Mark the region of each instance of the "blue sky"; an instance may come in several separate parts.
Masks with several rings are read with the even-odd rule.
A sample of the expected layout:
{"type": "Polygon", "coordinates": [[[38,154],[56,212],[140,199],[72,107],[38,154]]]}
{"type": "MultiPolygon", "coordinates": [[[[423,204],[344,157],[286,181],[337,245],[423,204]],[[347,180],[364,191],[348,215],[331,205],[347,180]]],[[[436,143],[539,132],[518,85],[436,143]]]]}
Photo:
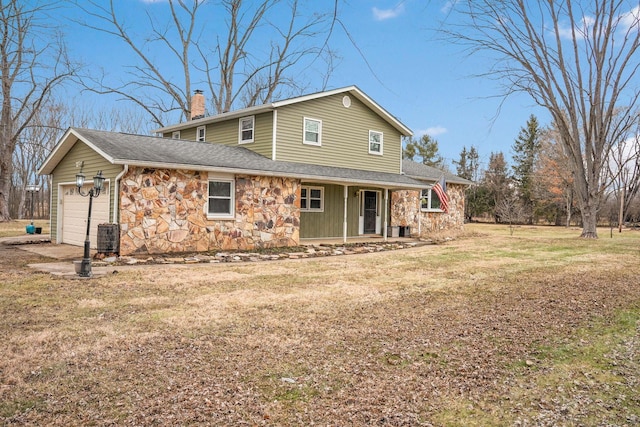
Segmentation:
{"type": "MultiPolygon", "coordinates": [[[[438,140],[441,155],[449,162],[458,158],[463,147],[476,146],[485,164],[491,152],[502,151],[509,159],[513,142],[531,114],[535,114],[543,126],[549,122],[546,112],[533,104],[531,99],[524,95],[510,96],[499,110],[502,100],[496,82],[470,76],[486,71],[491,64],[481,57],[467,57],[460,48],[440,39],[442,36],[433,30],[445,19],[453,19],[447,15],[448,0],[348,0],[340,5],[340,18],[352,37],[355,46],[342,29],[336,29],[331,42],[341,58],[329,82],[329,88],[356,85],[383,107],[414,131],[417,137],[427,132],[438,140]]],[[[126,50],[107,36],[68,23],[69,46],[86,63],[100,67],[112,75],[124,74],[127,63],[126,50]]],[[[144,17],[145,10],[166,8],[166,0],[116,0],[132,24],[144,17]]],[[[321,83],[308,82],[311,89],[321,83]]]]}
{"type": "Polygon", "coordinates": [[[375,71],[375,76],[370,73],[356,51],[346,42],[343,46],[343,73],[337,76],[337,85],[347,84],[351,77],[356,75],[356,84],[413,130],[416,135],[429,134],[438,140],[440,152],[450,162],[458,157],[463,147],[476,146],[484,162],[488,161],[491,152],[503,151],[509,159],[513,142],[531,114],[535,114],[543,126],[549,122],[547,113],[525,95],[510,96],[501,106],[500,89],[493,80],[471,77],[475,74],[485,72],[491,64],[480,57],[468,57],[459,47],[441,40],[443,35],[434,31],[442,22],[453,18],[447,13],[449,1],[391,0],[353,0],[348,7],[343,8],[344,14],[342,18],[375,71]]]}

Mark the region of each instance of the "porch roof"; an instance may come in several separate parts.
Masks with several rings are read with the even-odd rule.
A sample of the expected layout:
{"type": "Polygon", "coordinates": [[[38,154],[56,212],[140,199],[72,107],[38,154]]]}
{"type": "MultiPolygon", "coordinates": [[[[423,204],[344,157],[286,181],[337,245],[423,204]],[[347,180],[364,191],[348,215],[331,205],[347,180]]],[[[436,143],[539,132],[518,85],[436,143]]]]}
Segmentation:
{"type": "Polygon", "coordinates": [[[420,180],[435,182],[439,180],[444,175],[446,183],[450,183],[466,185],[474,185],[472,181],[459,177],[449,172],[420,163],[408,160],[403,160],[402,162],[403,172],[408,176],[420,180]]]}
{"type": "Polygon", "coordinates": [[[315,182],[328,182],[345,185],[374,185],[389,189],[430,187],[424,182],[403,174],[397,174],[272,160],[243,147],[192,141],[176,140],[167,138],[76,128],[70,128],[61,139],[42,165],[38,172],[42,174],[51,174],[57,165],[78,140],[82,141],[112,164],[158,168],[199,170],[253,175],[290,177],[315,182]]]}

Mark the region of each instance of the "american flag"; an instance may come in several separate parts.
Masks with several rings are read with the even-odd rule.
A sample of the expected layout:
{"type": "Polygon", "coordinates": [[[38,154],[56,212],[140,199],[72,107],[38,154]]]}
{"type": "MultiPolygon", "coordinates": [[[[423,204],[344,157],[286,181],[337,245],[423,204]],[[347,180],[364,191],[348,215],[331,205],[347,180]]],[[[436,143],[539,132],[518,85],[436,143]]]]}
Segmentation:
{"type": "Polygon", "coordinates": [[[448,196],[446,192],[446,182],[443,174],[439,181],[433,185],[432,189],[437,195],[440,200],[441,204],[441,208],[444,212],[448,212],[448,204],[449,200],[448,196]]]}

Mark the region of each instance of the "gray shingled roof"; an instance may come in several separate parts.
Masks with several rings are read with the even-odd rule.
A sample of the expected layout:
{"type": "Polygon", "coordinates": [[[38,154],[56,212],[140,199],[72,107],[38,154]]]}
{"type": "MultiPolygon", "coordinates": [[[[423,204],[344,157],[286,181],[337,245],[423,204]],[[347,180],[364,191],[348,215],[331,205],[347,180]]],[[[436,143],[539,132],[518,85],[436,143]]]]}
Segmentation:
{"type": "Polygon", "coordinates": [[[403,160],[402,163],[404,173],[408,176],[419,180],[430,181],[434,182],[439,180],[444,173],[446,183],[453,183],[467,185],[473,185],[473,182],[457,176],[449,172],[409,160],[403,160]]]}
{"type": "Polygon", "coordinates": [[[264,112],[276,110],[281,107],[308,101],[338,94],[347,93],[359,100],[404,135],[408,136],[412,135],[412,131],[395,117],[383,108],[356,86],[346,87],[303,95],[272,102],[265,104],[227,112],[167,126],[155,130],[154,133],[165,133],[207,124],[219,122],[248,115],[259,114],[264,112]]]}
{"type": "MultiPolygon", "coordinates": [[[[425,183],[405,175],[289,162],[274,161],[243,147],[182,140],[177,140],[158,137],[95,130],[72,128],[67,132],[74,134],[105,157],[110,163],[154,167],[181,168],[193,168],[213,171],[294,177],[306,180],[313,180],[349,184],[373,184],[390,188],[425,188],[425,183]]],[[[41,169],[41,173],[50,173],[59,160],[60,156],[55,160],[56,147],[41,169]]],[[[63,138],[60,144],[64,144],[70,138],[63,138]]]]}

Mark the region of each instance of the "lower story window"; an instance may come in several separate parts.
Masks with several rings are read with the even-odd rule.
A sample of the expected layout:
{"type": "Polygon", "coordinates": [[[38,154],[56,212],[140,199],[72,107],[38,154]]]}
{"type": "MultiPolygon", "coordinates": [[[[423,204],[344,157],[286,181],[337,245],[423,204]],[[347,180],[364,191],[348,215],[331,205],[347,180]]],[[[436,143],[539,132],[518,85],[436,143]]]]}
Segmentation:
{"type": "Polygon", "coordinates": [[[301,186],[301,210],[304,211],[319,212],[323,212],[324,208],[324,187],[319,187],[301,186]]]}
{"type": "Polygon", "coordinates": [[[230,217],[234,215],[234,180],[217,180],[209,180],[208,191],[208,210],[207,212],[209,216],[230,217]]]}
{"type": "Polygon", "coordinates": [[[423,189],[421,193],[421,211],[430,211],[434,210],[439,211],[441,210],[441,203],[439,198],[436,193],[429,189],[423,189]]]}

